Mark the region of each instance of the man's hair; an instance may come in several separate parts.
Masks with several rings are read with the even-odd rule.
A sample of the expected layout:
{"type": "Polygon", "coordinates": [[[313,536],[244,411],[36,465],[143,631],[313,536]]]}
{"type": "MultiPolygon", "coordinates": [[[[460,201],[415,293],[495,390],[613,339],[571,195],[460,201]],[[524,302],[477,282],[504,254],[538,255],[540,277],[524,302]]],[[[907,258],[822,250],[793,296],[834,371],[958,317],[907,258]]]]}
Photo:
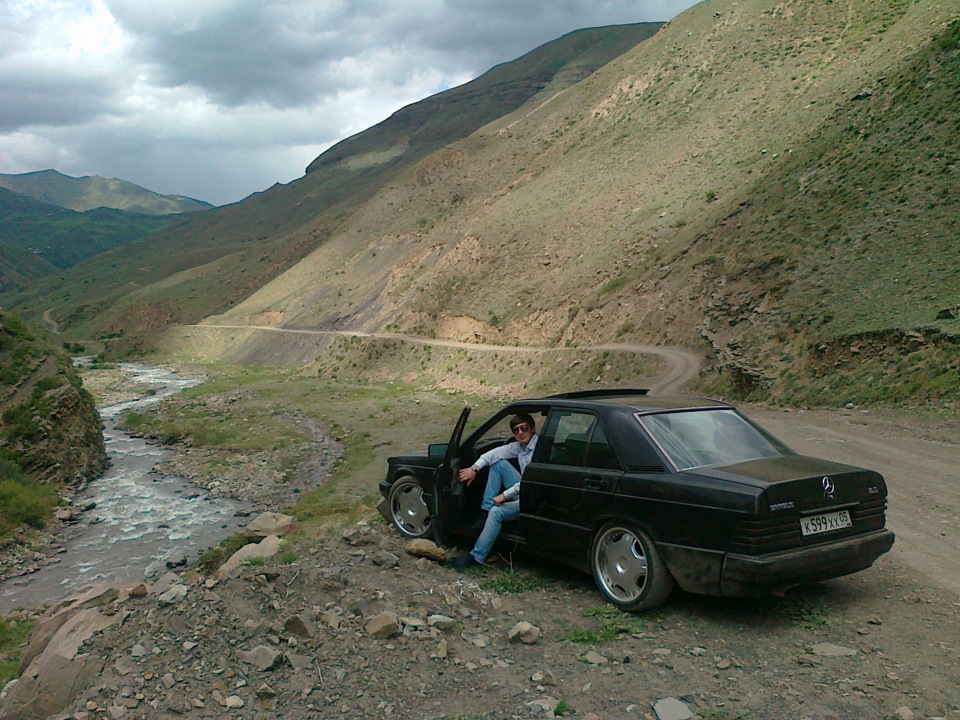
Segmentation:
{"type": "Polygon", "coordinates": [[[519,413],[510,420],[510,428],[512,429],[519,424],[526,423],[530,425],[531,431],[536,431],[536,423],[534,419],[530,414],[524,413],[519,413]]]}

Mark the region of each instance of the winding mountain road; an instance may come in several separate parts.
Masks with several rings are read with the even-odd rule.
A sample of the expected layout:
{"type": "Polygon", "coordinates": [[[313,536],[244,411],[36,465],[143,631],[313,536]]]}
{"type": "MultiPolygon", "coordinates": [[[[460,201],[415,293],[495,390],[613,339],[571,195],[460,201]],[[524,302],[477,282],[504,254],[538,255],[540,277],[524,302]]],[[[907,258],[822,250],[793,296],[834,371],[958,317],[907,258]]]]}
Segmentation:
{"type": "MultiPolygon", "coordinates": [[[[956,420],[926,420],[917,416],[878,410],[784,411],[758,407],[741,408],[798,452],[879,471],[887,481],[889,493],[888,525],[898,536],[890,557],[921,573],[945,589],[960,594],[960,425],[956,420]]],[[[632,344],[606,344],[575,349],[579,351],[620,352],[657,355],[664,363],[661,372],[645,383],[655,395],[679,394],[699,373],[700,355],[680,348],[632,344]]],[[[302,330],[261,326],[209,324],[196,327],[261,330],[268,332],[331,336],[338,335],[399,340],[416,344],[468,349],[479,352],[535,353],[558,348],[522,347],[478,344],[397,334],[348,331],[302,330]]]]}
{"type": "MultiPolygon", "coordinates": [[[[580,351],[617,352],[658,356],[663,360],[664,368],[658,375],[652,377],[647,384],[652,394],[667,395],[678,393],[697,376],[702,358],[699,354],[680,348],[635,344],[603,344],[594,346],[582,346],[570,349],[580,351]]],[[[479,352],[511,352],[527,354],[534,354],[546,351],[556,351],[557,348],[472,343],[393,333],[373,333],[360,331],[295,329],[270,326],[245,325],[197,324],[190,327],[226,329],[252,329],[269,332],[322,336],[339,336],[399,340],[414,344],[463,349],[479,352]]]]}

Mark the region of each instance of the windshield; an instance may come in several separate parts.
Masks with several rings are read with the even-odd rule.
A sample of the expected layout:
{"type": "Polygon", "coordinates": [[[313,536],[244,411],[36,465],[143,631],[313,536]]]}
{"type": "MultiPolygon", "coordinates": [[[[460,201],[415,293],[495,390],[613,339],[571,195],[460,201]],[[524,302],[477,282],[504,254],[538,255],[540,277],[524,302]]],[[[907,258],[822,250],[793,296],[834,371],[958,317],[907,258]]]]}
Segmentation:
{"type": "Polygon", "coordinates": [[[782,456],[792,452],[770,436],[763,434],[733,409],[702,409],[640,416],[640,420],[661,447],[680,470],[709,465],[727,465],[754,459],[782,456]]]}

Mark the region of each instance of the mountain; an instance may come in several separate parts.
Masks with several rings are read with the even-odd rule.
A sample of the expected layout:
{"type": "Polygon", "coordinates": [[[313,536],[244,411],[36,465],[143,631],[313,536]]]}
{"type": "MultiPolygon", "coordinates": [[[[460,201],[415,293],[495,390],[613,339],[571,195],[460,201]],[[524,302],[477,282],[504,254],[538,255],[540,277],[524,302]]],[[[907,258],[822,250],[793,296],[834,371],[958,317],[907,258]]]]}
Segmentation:
{"type": "Polygon", "coordinates": [[[45,203],[0,187],[0,256],[4,261],[0,266],[0,292],[24,289],[41,277],[71,266],[106,251],[135,241],[160,229],[181,221],[182,215],[149,215],[104,208],[78,212],[45,203]]]}
{"type": "Polygon", "coordinates": [[[0,186],[9,190],[48,204],[81,212],[98,208],[108,208],[152,215],[164,215],[208,210],[213,206],[205,202],[177,195],[162,195],[123,180],[106,178],[98,176],[71,177],[50,169],[22,174],[0,174],[0,186]]]}
{"type": "Polygon", "coordinates": [[[29,250],[7,243],[0,239],[0,293],[9,292],[25,288],[43,277],[56,271],[55,267],[29,250]]]}
{"type": "MultiPolygon", "coordinates": [[[[171,324],[196,321],[211,313],[228,309],[285,271],[334,234],[354,213],[395,175],[423,158],[435,143],[448,144],[470,135],[477,120],[458,110],[468,123],[445,122],[440,137],[408,143],[401,157],[392,155],[392,162],[372,162],[373,149],[399,127],[429,120],[430,114],[420,102],[403,109],[356,145],[363,161],[314,161],[305,178],[252,195],[241,203],[193,216],[186,225],[157,233],[144,242],[81,264],[52,280],[0,299],[38,323],[48,309],[68,332],[78,336],[104,335],[129,338],[135,347],[154,330],[171,324]]],[[[498,66],[493,73],[497,90],[511,83],[523,89],[503,98],[487,95],[487,101],[502,112],[516,110],[534,90],[542,100],[558,94],[632,45],[648,38],[662,26],[661,22],[577,31],[545,45],[517,61],[498,66]]],[[[486,104],[475,96],[491,83],[486,75],[445,94],[447,106],[481,108],[486,104]]],[[[322,156],[338,157],[343,148],[337,145],[322,156]]],[[[422,102],[439,113],[442,109],[430,98],[422,102]]]]}
{"type": "MultiPolygon", "coordinates": [[[[402,126],[444,127],[443,115],[468,106],[437,104],[433,112],[395,117],[318,157],[305,178],[217,211],[120,254],[113,275],[86,263],[68,272],[64,291],[17,295],[14,301],[32,317],[48,307],[72,332],[127,336],[117,347],[145,347],[147,331],[212,315],[207,322],[402,332],[429,336],[554,347],[607,342],[673,343],[703,351],[710,373],[703,388],[710,393],[799,404],[891,401],[951,405],[960,391],[957,311],[960,295],[956,130],[960,124],[960,25],[945,4],[882,0],[774,5],[761,0],[715,0],[695,6],[575,84],[559,87],[549,82],[520,105],[466,134],[435,145],[402,126]],[[176,242],[186,249],[175,259],[163,250],[176,242]],[[77,294],[81,281],[98,292],[77,294]]],[[[256,359],[255,339],[224,357],[256,359]]]]}
{"type": "Polygon", "coordinates": [[[384,121],[331,147],[307,167],[308,174],[344,163],[354,168],[367,168],[390,164],[397,165],[408,163],[470,134],[484,125],[514,111],[535,96],[546,98],[579,82],[600,67],[657,32],[663,23],[641,23],[637,24],[584,29],[567,34],[557,41],[543,45],[514,61],[496,66],[473,81],[430,97],[400,110],[384,121]]]}

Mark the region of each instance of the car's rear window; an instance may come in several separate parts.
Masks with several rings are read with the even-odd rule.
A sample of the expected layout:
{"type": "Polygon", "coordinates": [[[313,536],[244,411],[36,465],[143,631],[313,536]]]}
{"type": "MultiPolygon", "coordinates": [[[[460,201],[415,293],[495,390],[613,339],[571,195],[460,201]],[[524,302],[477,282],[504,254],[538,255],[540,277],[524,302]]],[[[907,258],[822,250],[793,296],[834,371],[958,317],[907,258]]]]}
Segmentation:
{"type": "Polygon", "coordinates": [[[760,432],[734,409],[704,409],[643,415],[638,418],[663,450],[680,470],[709,465],[727,465],[767,457],[774,457],[789,454],[789,450],[775,439],[760,432]]]}

